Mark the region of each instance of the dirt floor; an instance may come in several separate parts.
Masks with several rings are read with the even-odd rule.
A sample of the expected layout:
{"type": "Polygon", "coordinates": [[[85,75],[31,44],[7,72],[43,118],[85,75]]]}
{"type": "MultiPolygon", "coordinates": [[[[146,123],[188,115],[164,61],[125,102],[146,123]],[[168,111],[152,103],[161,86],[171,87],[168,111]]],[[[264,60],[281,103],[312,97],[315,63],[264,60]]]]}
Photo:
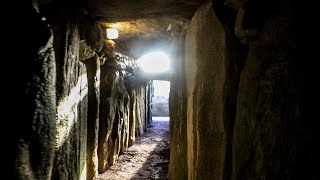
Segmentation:
{"type": "Polygon", "coordinates": [[[168,179],[167,177],[169,162],[169,121],[162,121],[154,120],[145,133],[141,137],[137,138],[135,144],[129,148],[125,153],[120,156],[116,164],[115,164],[106,172],[98,176],[97,180],[156,180],[164,180],[168,179]]]}

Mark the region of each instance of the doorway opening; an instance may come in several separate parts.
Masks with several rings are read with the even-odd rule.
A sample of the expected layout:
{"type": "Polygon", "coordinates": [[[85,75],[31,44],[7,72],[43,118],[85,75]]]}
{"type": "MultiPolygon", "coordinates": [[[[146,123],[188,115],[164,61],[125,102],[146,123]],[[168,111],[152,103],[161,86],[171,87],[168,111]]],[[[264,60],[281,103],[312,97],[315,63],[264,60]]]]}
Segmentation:
{"type": "Polygon", "coordinates": [[[152,95],[151,104],[152,120],[155,121],[168,121],[170,120],[169,111],[169,99],[170,87],[170,83],[169,81],[157,80],[153,80],[152,82],[152,86],[151,97],[152,95]]]}

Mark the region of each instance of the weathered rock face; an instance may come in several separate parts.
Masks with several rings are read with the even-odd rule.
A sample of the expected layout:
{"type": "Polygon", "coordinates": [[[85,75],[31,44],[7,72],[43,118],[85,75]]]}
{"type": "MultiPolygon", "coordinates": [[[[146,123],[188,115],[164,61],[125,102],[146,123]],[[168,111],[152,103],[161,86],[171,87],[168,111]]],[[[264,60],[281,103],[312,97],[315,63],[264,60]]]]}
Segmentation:
{"type": "Polygon", "coordinates": [[[131,72],[136,66],[134,61],[111,61],[102,67],[103,74],[100,76],[100,63],[106,56],[102,50],[103,34],[95,22],[88,22],[80,23],[81,19],[76,9],[62,4],[56,4],[52,7],[47,4],[41,6],[40,10],[49,17],[44,18],[32,6],[32,35],[35,39],[31,42],[32,57],[23,69],[23,75],[19,92],[19,100],[25,109],[13,123],[23,128],[11,132],[9,149],[10,153],[9,179],[93,179],[98,173],[99,158],[103,161],[107,160],[106,168],[115,161],[118,155],[134,142],[135,137],[140,135],[144,132],[148,122],[147,118],[150,113],[148,102],[148,93],[147,81],[139,82],[131,72]],[[87,23],[96,27],[91,31],[83,27],[87,23]],[[103,155],[98,157],[98,146],[103,155]],[[102,79],[102,85],[100,88],[100,79],[102,79]],[[104,137],[107,131],[108,137],[104,137]]]}
{"type": "Polygon", "coordinates": [[[188,151],[188,178],[191,179],[222,179],[226,145],[226,135],[224,125],[224,104],[223,93],[226,76],[225,57],[225,33],[221,24],[213,12],[212,7],[210,3],[205,3],[196,13],[193,17],[186,35],[185,46],[186,50],[185,59],[188,105],[187,109],[188,113],[187,115],[188,151]]]}
{"type": "Polygon", "coordinates": [[[311,37],[318,35],[312,27],[312,13],[316,13],[309,5],[286,1],[281,1],[274,4],[274,10],[268,14],[271,18],[266,20],[260,32],[257,41],[250,43],[246,65],[242,71],[238,95],[237,112],[234,129],[233,144],[233,179],[319,179],[319,175],[315,169],[318,165],[319,154],[315,144],[317,138],[315,124],[311,117],[315,114],[316,105],[312,101],[313,97],[317,95],[315,84],[315,62],[308,58],[316,52],[311,45],[311,37]],[[295,12],[296,16],[291,14],[295,12]]]}
{"type": "Polygon", "coordinates": [[[128,89],[130,89],[130,108],[129,129],[129,146],[131,146],[134,142],[136,137],[137,137],[143,134],[146,129],[146,125],[150,124],[151,122],[151,108],[148,104],[150,103],[149,89],[149,85],[145,86],[145,85],[141,86],[141,82],[137,82],[135,79],[131,79],[127,85],[128,89]]]}
{"type": "Polygon", "coordinates": [[[88,86],[88,107],[87,130],[87,179],[92,179],[98,175],[98,157],[97,153],[98,145],[99,121],[100,96],[100,62],[98,56],[93,56],[95,57],[85,60],[87,70],[88,86]]]}
{"type": "Polygon", "coordinates": [[[185,0],[181,1],[175,0],[168,0],[164,1],[152,0],[153,1],[142,0],[135,2],[130,2],[125,0],[121,0],[114,2],[108,2],[100,0],[90,1],[87,2],[89,9],[90,13],[96,17],[98,17],[102,20],[115,21],[133,19],[144,18],[148,18],[148,19],[152,18],[165,17],[181,17],[190,18],[193,14],[193,13],[200,5],[204,1],[200,0],[185,0]]]}
{"type": "Polygon", "coordinates": [[[147,90],[146,82],[140,83],[137,81],[125,71],[126,67],[130,62],[127,63],[115,58],[113,59],[109,59],[101,68],[101,88],[100,86],[101,97],[99,121],[100,121],[99,128],[99,144],[98,148],[99,168],[99,172],[105,172],[110,166],[114,164],[118,156],[130,145],[134,142],[136,136],[140,135],[144,132],[146,127],[147,109],[146,103],[148,103],[147,98],[147,90]]]}
{"type": "Polygon", "coordinates": [[[170,117],[170,156],[169,173],[168,175],[169,179],[185,180],[188,179],[187,153],[187,106],[186,87],[185,64],[184,60],[185,50],[184,46],[185,40],[184,31],[181,31],[176,37],[173,41],[172,46],[174,50],[172,53],[175,60],[172,64],[175,73],[172,75],[170,83],[169,107],[170,117]]]}
{"type": "Polygon", "coordinates": [[[54,144],[56,131],[55,130],[56,123],[55,118],[56,100],[55,96],[56,70],[55,57],[53,49],[53,36],[52,31],[47,22],[41,19],[41,15],[32,8],[31,11],[31,32],[34,39],[31,43],[31,60],[25,59],[23,60],[28,62],[27,69],[21,78],[19,83],[23,83],[23,90],[18,92],[24,93],[21,99],[17,103],[25,110],[15,113],[21,114],[9,120],[14,121],[15,127],[9,131],[15,132],[12,134],[13,135],[5,138],[12,140],[14,144],[14,147],[9,147],[10,153],[14,153],[14,156],[10,156],[10,163],[14,162],[15,163],[13,167],[10,166],[10,175],[5,178],[11,179],[51,179],[54,157],[55,148],[54,144]]]}
{"type": "Polygon", "coordinates": [[[225,32],[226,47],[225,48],[225,63],[226,73],[225,82],[223,91],[224,111],[224,126],[226,134],[226,152],[224,164],[223,179],[227,180],[231,179],[232,173],[232,146],[234,126],[236,115],[236,109],[237,99],[239,88],[240,75],[242,71],[245,64],[248,51],[248,46],[244,44],[240,43],[239,38],[235,34],[235,23],[237,11],[233,9],[228,7],[221,1],[213,1],[213,8],[215,14],[223,25],[225,32]]]}
{"type": "MultiPolygon", "coordinates": [[[[316,86],[316,66],[311,57],[317,52],[311,41],[317,34],[313,26],[315,10],[308,4],[288,1],[272,2],[262,1],[269,7],[273,7],[271,11],[260,11],[261,6],[250,0],[245,5],[235,0],[225,4],[221,1],[213,1],[213,10],[208,3],[200,8],[193,17],[186,36],[186,46],[185,61],[187,98],[188,104],[187,113],[187,141],[188,177],[183,179],[223,179],[228,180],[269,179],[320,179],[316,169],[319,158],[318,149],[315,144],[317,137],[316,123],[313,119],[316,115],[317,106],[313,100],[319,90],[316,86]]],[[[172,179],[178,179],[175,173],[183,170],[173,163],[177,157],[185,158],[176,147],[176,140],[171,146],[171,158],[169,174],[172,179]]],[[[170,103],[171,117],[176,116],[177,107],[183,107],[184,102],[170,103]]],[[[184,125],[180,125],[171,130],[173,141],[177,136],[176,134],[184,125]]],[[[177,89],[172,89],[170,94],[174,95],[177,89]]],[[[177,122],[171,122],[172,127],[177,122]]],[[[180,70],[179,75],[185,74],[180,70]]]]}
{"type": "MultiPolygon", "coordinates": [[[[150,99],[148,99],[149,90],[148,92],[149,87],[147,86],[142,86],[138,82],[132,81],[128,87],[130,88],[132,93],[130,95],[131,99],[134,99],[134,101],[132,105],[132,115],[129,119],[133,118],[132,122],[133,122],[135,127],[133,129],[133,123],[132,125],[132,129],[135,132],[130,133],[133,136],[130,136],[130,143],[128,144],[132,145],[135,140],[135,138],[143,134],[146,129],[146,124],[147,126],[150,122],[150,116],[149,118],[150,112],[150,107],[147,105],[150,103],[150,99]],[[133,134],[133,133],[134,133],[134,137],[133,134]]],[[[131,128],[131,123],[130,126],[131,128]]]]}
{"type": "Polygon", "coordinates": [[[88,82],[86,68],[84,64],[79,61],[79,45],[80,41],[79,30],[75,19],[71,18],[66,20],[67,23],[60,25],[54,30],[57,59],[57,100],[56,129],[57,133],[56,138],[56,148],[53,175],[52,175],[54,179],[86,179],[87,132],[88,95],[88,82]]]}

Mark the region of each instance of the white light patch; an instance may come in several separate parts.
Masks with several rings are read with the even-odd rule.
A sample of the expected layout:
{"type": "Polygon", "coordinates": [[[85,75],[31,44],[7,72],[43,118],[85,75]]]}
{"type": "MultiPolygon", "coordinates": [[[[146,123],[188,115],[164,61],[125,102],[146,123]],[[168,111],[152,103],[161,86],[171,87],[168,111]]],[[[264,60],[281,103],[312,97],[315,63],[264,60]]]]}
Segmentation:
{"type": "Polygon", "coordinates": [[[117,39],[119,37],[119,33],[117,29],[113,28],[107,28],[106,30],[107,38],[110,39],[117,39]]]}
{"type": "Polygon", "coordinates": [[[157,80],[153,80],[154,92],[154,96],[158,96],[169,97],[170,89],[170,82],[168,81],[157,80]]]}
{"type": "Polygon", "coordinates": [[[148,73],[159,73],[169,71],[170,67],[170,61],[169,56],[162,52],[153,52],[142,56],[142,57],[137,60],[137,63],[140,68],[145,72],[148,73]]]}

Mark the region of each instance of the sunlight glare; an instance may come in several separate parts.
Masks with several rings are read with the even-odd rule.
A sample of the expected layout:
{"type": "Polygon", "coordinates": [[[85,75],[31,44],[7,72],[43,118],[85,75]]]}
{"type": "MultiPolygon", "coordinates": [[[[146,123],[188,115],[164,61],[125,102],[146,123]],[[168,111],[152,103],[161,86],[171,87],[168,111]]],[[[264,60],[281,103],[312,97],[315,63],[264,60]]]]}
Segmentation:
{"type": "Polygon", "coordinates": [[[144,72],[149,73],[159,73],[169,71],[170,67],[170,60],[167,54],[166,54],[162,52],[153,52],[142,56],[142,57],[137,60],[137,63],[138,65],[144,72]]]}

